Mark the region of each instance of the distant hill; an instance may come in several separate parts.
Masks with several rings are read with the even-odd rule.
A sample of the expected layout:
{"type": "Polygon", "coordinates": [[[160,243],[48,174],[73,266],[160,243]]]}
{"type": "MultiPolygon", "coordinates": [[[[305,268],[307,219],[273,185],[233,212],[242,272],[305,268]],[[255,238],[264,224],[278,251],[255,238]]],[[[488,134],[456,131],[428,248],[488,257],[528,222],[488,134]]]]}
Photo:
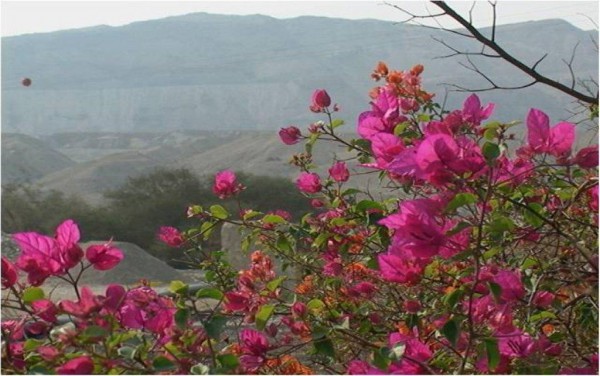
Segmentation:
{"type": "MultiPolygon", "coordinates": [[[[197,13],[115,27],[98,27],[2,38],[2,131],[35,135],[79,131],[145,132],[154,131],[162,132],[185,129],[204,130],[271,130],[291,124],[304,125],[315,119],[307,110],[309,98],[314,88],[326,88],[343,109],[342,115],[353,127],[358,113],[368,108],[367,91],[374,85],[368,75],[379,60],[387,61],[392,68],[406,69],[417,63],[425,64],[425,87],[443,97],[442,83],[458,83],[473,88],[487,86],[481,78],[460,66],[456,59],[434,59],[450,52],[431,37],[440,38],[458,48],[475,50],[468,40],[450,34],[392,22],[304,17],[282,20],[264,16],[228,16],[197,13]],[[32,78],[33,84],[27,88],[20,85],[21,77],[32,78]]],[[[548,56],[539,66],[539,71],[567,84],[571,78],[563,59],[568,59],[577,43],[574,68],[579,77],[598,77],[598,55],[592,40],[597,40],[597,33],[581,30],[564,21],[550,20],[498,26],[497,39],[510,51],[530,65],[548,52],[548,56]]],[[[523,119],[529,107],[543,108],[556,121],[571,116],[565,110],[572,100],[548,87],[537,86],[517,92],[488,92],[480,94],[483,100],[497,102],[498,117],[504,120],[523,119]]],[[[496,60],[482,60],[477,64],[504,85],[528,82],[513,68],[496,60]]],[[[463,93],[450,93],[447,106],[458,106],[467,95],[463,93]]]]}
{"type": "Polygon", "coordinates": [[[3,133],[1,138],[2,164],[1,172],[2,174],[2,184],[11,183],[25,183],[32,182],[42,177],[47,174],[63,170],[76,164],[76,163],[65,155],[52,148],[41,140],[22,134],[3,133]]]}
{"type": "MultiPolygon", "coordinates": [[[[147,172],[157,167],[186,168],[198,176],[212,177],[218,171],[228,169],[258,175],[279,176],[294,180],[299,172],[297,168],[290,166],[289,161],[292,155],[304,151],[302,144],[287,146],[283,144],[275,132],[230,132],[223,135],[216,131],[193,137],[190,133],[185,140],[177,138],[174,134],[154,136],[154,146],[110,154],[77,164],[63,170],[50,173],[35,182],[38,187],[48,190],[52,189],[72,194],[80,195],[89,202],[98,203],[102,201],[102,192],[119,187],[130,177],[147,172]],[[159,138],[165,140],[162,146],[155,141],[159,138]]],[[[350,156],[345,148],[337,146],[331,148],[325,141],[315,147],[313,155],[314,163],[318,165],[318,171],[325,174],[334,156],[340,159],[350,156]]],[[[71,133],[69,145],[87,143],[92,146],[93,137],[82,133],[78,139],[71,133]]],[[[361,187],[367,187],[367,182],[377,174],[372,174],[355,178],[361,181],[361,187]]],[[[96,135],[96,142],[113,138],[116,134],[96,135]]],[[[132,139],[149,141],[142,134],[137,137],[130,133],[132,139]]],[[[53,138],[56,144],[58,139],[66,140],[65,136],[53,138]]],[[[364,168],[356,167],[358,171],[367,172],[364,168]]]]}

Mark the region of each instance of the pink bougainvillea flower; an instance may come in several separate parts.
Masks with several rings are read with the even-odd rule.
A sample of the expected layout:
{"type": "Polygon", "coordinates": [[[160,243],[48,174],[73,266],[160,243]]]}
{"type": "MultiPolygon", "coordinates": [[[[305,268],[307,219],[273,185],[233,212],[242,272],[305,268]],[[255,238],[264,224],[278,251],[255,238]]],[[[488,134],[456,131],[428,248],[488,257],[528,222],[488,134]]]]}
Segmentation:
{"type": "Polygon", "coordinates": [[[399,211],[379,221],[379,223],[387,227],[393,231],[393,244],[407,250],[411,251],[417,257],[429,257],[439,254],[441,247],[446,246],[447,238],[445,234],[446,230],[435,215],[436,210],[439,206],[439,202],[431,199],[404,200],[400,206],[399,211]]]}
{"type": "Polygon", "coordinates": [[[323,89],[317,89],[312,93],[311,101],[310,110],[317,113],[323,111],[331,105],[331,99],[327,92],[323,89]]]}
{"type": "Polygon", "coordinates": [[[521,277],[519,271],[500,270],[493,278],[493,281],[498,284],[501,288],[501,298],[506,301],[513,301],[521,299],[525,296],[525,290],[521,281],[521,277]]]}
{"type": "Polygon", "coordinates": [[[3,255],[1,258],[1,277],[2,289],[6,289],[14,286],[18,279],[18,275],[17,270],[13,263],[5,257],[3,255]]]}
{"type": "Polygon", "coordinates": [[[302,172],[298,177],[296,181],[296,184],[300,191],[311,194],[320,192],[322,188],[320,177],[315,173],[302,172]]]}
{"type": "Polygon", "coordinates": [[[116,284],[112,284],[107,287],[106,292],[106,298],[103,304],[103,308],[109,311],[114,312],[118,311],[123,303],[126,296],[126,291],[124,287],[116,284]]]}
{"type": "Polygon", "coordinates": [[[61,310],[71,315],[81,318],[86,318],[92,313],[100,310],[102,303],[100,297],[94,294],[92,290],[89,287],[85,286],[81,288],[80,294],[80,298],[77,302],[68,300],[64,300],[60,302],[58,306],[61,310]]]}
{"type": "Polygon", "coordinates": [[[421,304],[416,300],[405,300],[403,304],[403,308],[406,312],[413,313],[417,313],[421,308],[421,304]]]}
{"type": "Polygon", "coordinates": [[[573,162],[583,168],[589,169],[593,168],[598,167],[599,160],[598,149],[598,145],[592,145],[594,146],[587,147],[580,150],[576,155],[573,162]]]}
{"type": "Polygon", "coordinates": [[[121,262],[124,257],[123,252],[119,249],[112,246],[110,242],[102,245],[95,245],[89,246],[86,250],[86,258],[93,266],[97,270],[109,270],[113,268],[121,262]]]}
{"type": "Polygon", "coordinates": [[[550,121],[548,116],[540,110],[536,109],[531,109],[528,114],[526,122],[528,131],[528,145],[531,151],[535,153],[546,153],[558,157],[569,155],[575,138],[575,128],[574,124],[566,122],[561,122],[550,128],[550,121]]]}
{"type": "Polygon", "coordinates": [[[167,226],[160,226],[157,236],[159,240],[171,247],[180,247],[185,241],[181,232],[177,229],[173,227],[167,226]]]}
{"type": "Polygon", "coordinates": [[[243,329],[240,333],[240,342],[242,346],[243,351],[251,353],[255,355],[263,355],[269,350],[270,346],[268,340],[262,333],[252,329],[243,329]]]}
{"type": "Polygon", "coordinates": [[[400,138],[388,133],[378,133],[371,137],[371,148],[376,159],[377,164],[376,167],[382,169],[386,169],[391,161],[405,149],[404,143],[400,138]]]}
{"type": "Polygon", "coordinates": [[[497,162],[496,167],[493,171],[494,175],[494,179],[496,183],[501,184],[505,183],[514,186],[518,185],[522,183],[533,174],[535,165],[530,160],[519,158],[512,160],[508,159],[506,156],[502,155],[495,161],[497,162]]]}
{"type": "Polygon", "coordinates": [[[332,179],[336,181],[337,182],[344,182],[348,181],[349,177],[349,172],[347,167],[346,166],[345,162],[339,161],[335,163],[334,163],[332,167],[329,169],[329,173],[332,179]]]}
{"type": "Polygon", "coordinates": [[[74,221],[69,219],[59,225],[56,230],[56,240],[60,256],[61,256],[63,266],[66,270],[70,269],[79,263],[79,262],[83,257],[83,252],[77,243],[80,239],[80,232],[78,226],[74,221]]]}
{"type": "Polygon", "coordinates": [[[64,375],[92,375],[94,368],[94,364],[92,359],[88,356],[82,356],[70,360],[61,366],[56,369],[57,374],[64,375]]]}
{"type": "Polygon", "coordinates": [[[302,302],[296,302],[292,305],[291,310],[292,314],[296,317],[301,318],[305,316],[308,312],[306,304],[302,302]]]}
{"type": "Polygon", "coordinates": [[[536,344],[533,338],[528,334],[517,329],[513,333],[501,334],[496,335],[498,342],[498,347],[501,355],[511,358],[520,358],[527,357],[536,351],[536,344]]]}
{"type": "Polygon", "coordinates": [[[367,362],[359,360],[353,360],[348,363],[346,369],[346,373],[350,375],[382,375],[387,373],[369,365],[367,362]]]}
{"type": "Polygon", "coordinates": [[[36,351],[45,361],[51,362],[58,357],[61,353],[58,349],[52,346],[48,345],[44,345],[37,348],[36,351]]]}
{"type": "Polygon", "coordinates": [[[13,235],[13,239],[21,249],[21,253],[16,262],[16,266],[28,273],[28,282],[35,286],[40,286],[50,275],[60,275],[65,273],[65,272],[55,239],[32,232],[26,232],[13,235]]]}
{"type": "Polygon", "coordinates": [[[542,308],[545,308],[551,305],[555,298],[555,294],[551,292],[547,291],[539,291],[535,293],[532,303],[535,305],[542,308]]]}
{"type": "Polygon", "coordinates": [[[393,134],[394,128],[399,124],[407,120],[407,118],[399,113],[399,101],[392,89],[384,88],[379,94],[376,101],[371,103],[372,108],[371,111],[367,111],[360,114],[358,120],[358,132],[361,137],[370,140],[376,134],[382,132],[393,134]]]}
{"type": "Polygon", "coordinates": [[[510,368],[511,359],[504,355],[500,354],[500,359],[497,365],[494,369],[491,369],[488,364],[488,360],[485,356],[480,358],[476,363],[476,368],[479,372],[484,373],[509,374],[510,368]]]}
{"type": "Polygon", "coordinates": [[[218,172],[215,177],[215,182],[213,186],[213,191],[220,199],[224,199],[233,196],[241,191],[246,188],[241,184],[236,181],[236,177],[235,173],[229,170],[223,170],[225,171],[218,172]]]}
{"type": "Polygon", "coordinates": [[[239,357],[243,367],[246,371],[255,372],[266,360],[265,354],[269,350],[270,346],[267,338],[261,333],[252,329],[243,329],[240,333],[240,344],[243,355],[239,357]]]}
{"type": "Polygon", "coordinates": [[[21,249],[21,253],[16,263],[16,266],[28,273],[28,280],[32,285],[37,286],[43,283],[48,276],[57,275],[61,275],[67,272],[71,268],[78,264],[83,256],[83,252],[77,244],[80,237],[80,233],[77,225],[74,221],[69,219],[63,222],[57,227],[55,237],[53,238],[33,232],[24,232],[13,235],[13,239],[21,249]]]}
{"type": "Polygon", "coordinates": [[[463,121],[477,126],[484,120],[489,118],[492,115],[495,105],[496,104],[490,103],[484,107],[481,106],[480,98],[475,94],[471,94],[463,103],[462,116],[463,121]]]}
{"type": "Polygon", "coordinates": [[[419,364],[425,364],[432,358],[433,354],[429,347],[418,339],[410,336],[399,333],[392,333],[389,337],[389,343],[390,347],[394,347],[396,345],[401,343],[405,345],[404,356],[400,361],[391,364],[389,370],[390,374],[421,374],[426,373],[426,369],[419,364]]]}
{"type": "Polygon", "coordinates": [[[413,258],[409,259],[395,252],[389,251],[378,255],[378,260],[379,268],[383,279],[391,282],[412,285],[420,281],[426,263],[421,259],[413,258]]]}
{"type": "Polygon", "coordinates": [[[142,286],[128,291],[119,309],[121,324],[128,328],[137,329],[146,329],[158,335],[163,338],[166,338],[167,329],[174,325],[174,316],[176,308],[172,300],[158,295],[156,291],[146,286],[142,286]]]}
{"type": "Polygon", "coordinates": [[[36,315],[42,319],[48,322],[56,322],[57,320],[58,309],[52,301],[45,299],[40,299],[40,300],[33,301],[31,305],[36,315]]]}
{"type": "Polygon", "coordinates": [[[279,136],[283,143],[287,145],[291,145],[295,144],[299,142],[301,135],[301,131],[296,127],[294,126],[290,126],[286,128],[281,128],[279,132],[279,136]]]}

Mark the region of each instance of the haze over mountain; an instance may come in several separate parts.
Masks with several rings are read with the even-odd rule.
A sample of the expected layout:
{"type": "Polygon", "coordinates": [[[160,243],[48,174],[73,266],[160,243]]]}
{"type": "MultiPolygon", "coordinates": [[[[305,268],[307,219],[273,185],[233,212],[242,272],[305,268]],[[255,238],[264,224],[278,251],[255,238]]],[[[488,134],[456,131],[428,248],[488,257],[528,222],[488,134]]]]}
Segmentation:
{"type": "MultiPolygon", "coordinates": [[[[287,147],[278,140],[275,130],[293,123],[301,128],[324,117],[307,109],[314,88],[326,88],[342,109],[339,116],[347,121],[342,131],[354,133],[357,115],[369,108],[368,90],[374,85],[369,74],[380,59],[394,69],[407,69],[418,63],[425,64],[424,86],[444,100],[442,83],[456,83],[475,88],[487,85],[475,74],[463,68],[453,59],[434,59],[450,52],[431,37],[440,38],[459,49],[475,48],[464,38],[427,29],[375,20],[357,21],[312,17],[282,20],[264,16],[227,16],[199,13],[114,27],[106,26],[2,38],[2,182],[31,182],[42,188],[78,194],[90,202],[100,203],[103,191],[119,187],[129,177],[160,167],[187,168],[198,175],[211,175],[223,169],[291,178],[298,172],[288,166],[289,156],[303,150],[302,146],[287,147]],[[32,77],[32,87],[21,86],[21,77],[32,77]]],[[[548,51],[549,55],[539,66],[541,72],[568,84],[571,76],[563,60],[569,58],[575,46],[574,71],[580,78],[598,78],[598,56],[592,40],[598,40],[598,32],[582,31],[564,21],[552,20],[499,26],[496,38],[511,52],[531,65],[548,51]]],[[[497,102],[495,119],[522,120],[530,106],[545,110],[555,122],[569,117],[570,98],[547,87],[538,85],[522,91],[480,93],[481,100],[497,102]]],[[[515,69],[497,60],[477,60],[477,65],[504,85],[527,82],[515,69]]],[[[344,151],[322,145],[315,148],[314,161],[325,170],[334,154],[343,158],[344,151]]],[[[467,93],[449,93],[447,108],[459,107],[467,93]]],[[[589,141],[584,123],[577,126],[580,145],[589,141]]],[[[361,175],[360,185],[366,187],[372,175],[361,175]]],[[[523,126],[513,128],[519,135],[523,126]]]]}
{"type": "MultiPolygon", "coordinates": [[[[369,76],[376,63],[383,59],[394,69],[407,69],[417,63],[425,64],[424,87],[443,96],[442,83],[455,83],[474,88],[488,86],[478,75],[463,68],[453,59],[433,59],[450,52],[433,38],[439,38],[460,49],[477,48],[464,38],[428,29],[376,20],[349,20],[309,17],[282,20],[264,16],[228,16],[197,13],[115,27],[105,26],[2,38],[2,130],[39,136],[62,132],[161,132],[177,130],[274,130],[290,124],[304,125],[319,119],[307,109],[311,93],[316,88],[326,88],[342,109],[342,116],[353,130],[358,113],[368,109],[368,90],[374,85],[369,76]],[[25,89],[20,83],[22,77],[32,77],[33,85],[25,89]]],[[[549,20],[499,26],[496,39],[524,62],[532,64],[546,53],[551,53],[538,67],[541,72],[564,83],[570,83],[570,73],[562,59],[568,59],[577,44],[573,68],[579,78],[598,77],[598,54],[591,39],[597,40],[597,33],[580,30],[565,21],[549,20]]],[[[555,121],[571,116],[566,110],[572,99],[547,87],[537,85],[518,92],[485,92],[480,95],[483,100],[497,102],[497,117],[503,120],[523,119],[529,107],[542,108],[555,121]]],[[[528,82],[514,69],[496,59],[475,60],[483,70],[504,85],[528,82]]],[[[451,93],[448,98],[448,107],[459,106],[467,94],[451,93]]]]}

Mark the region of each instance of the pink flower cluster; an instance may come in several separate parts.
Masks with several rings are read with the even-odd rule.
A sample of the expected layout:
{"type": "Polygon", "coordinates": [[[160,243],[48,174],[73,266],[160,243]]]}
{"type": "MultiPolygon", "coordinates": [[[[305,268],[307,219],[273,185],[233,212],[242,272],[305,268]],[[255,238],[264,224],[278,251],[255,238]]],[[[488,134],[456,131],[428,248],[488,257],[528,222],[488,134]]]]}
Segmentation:
{"type": "Polygon", "coordinates": [[[213,187],[213,191],[220,199],[224,199],[235,195],[245,189],[245,188],[242,184],[237,182],[236,176],[233,171],[227,170],[223,170],[225,171],[218,172],[215,177],[215,181],[213,187]]]}
{"type": "MultiPolygon", "coordinates": [[[[55,237],[53,238],[33,232],[26,232],[13,235],[13,239],[22,251],[15,263],[18,268],[28,273],[28,282],[35,286],[40,286],[49,276],[61,276],[80,263],[84,255],[83,251],[77,243],[80,238],[79,227],[71,220],[66,220],[57,227],[55,237]]],[[[102,245],[93,245],[88,247],[85,252],[85,257],[96,270],[108,270],[114,268],[123,258],[123,252],[109,243],[102,245]]],[[[15,270],[9,260],[3,259],[2,263],[3,287],[9,287],[16,282],[15,270]]]]}
{"type": "Polygon", "coordinates": [[[276,298],[279,294],[279,289],[272,291],[266,290],[266,284],[275,278],[275,273],[273,269],[273,264],[270,258],[261,251],[254,251],[251,256],[251,265],[249,270],[240,271],[237,283],[237,288],[232,291],[226,293],[224,307],[226,311],[233,312],[244,312],[246,322],[254,322],[254,316],[260,307],[272,298],[276,298]]]}

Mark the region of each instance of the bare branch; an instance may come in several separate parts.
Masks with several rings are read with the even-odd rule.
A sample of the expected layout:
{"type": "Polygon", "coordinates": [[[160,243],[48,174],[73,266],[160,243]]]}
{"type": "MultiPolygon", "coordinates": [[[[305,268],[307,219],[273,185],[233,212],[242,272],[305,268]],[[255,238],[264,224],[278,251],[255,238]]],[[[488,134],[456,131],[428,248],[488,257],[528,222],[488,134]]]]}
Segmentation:
{"type": "Polygon", "coordinates": [[[453,87],[457,90],[454,91],[465,92],[480,92],[496,90],[516,90],[526,88],[532,86],[538,82],[534,80],[526,84],[517,86],[501,86],[494,82],[491,78],[481,71],[471,59],[468,55],[466,58],[470,65],[467,65],[461,62],[458,64],[465,68],[477,74],[487,81],[491,86],[487,88],[474,89],[470,88],[466,88],[456,84],[447,84],[445,85],[453,87]]]}
{"type": "Polygon", "coordinates": [[[595,29],[598,29],[599,27],[597,23],[588,15],[581,13],[577,13],[577,15],[579,15],[583,16],[589,20],[594,26],[595,29]]]}
{"type": "Polygon", "coordinates": [[[431,2],[444,11],[444,14],[449,16],[459,23],[477,40],[481,43],[487,46],[499,55],[506,61],[534,79],[534,83],[541,83],[554,88],[585,103],[592,104],[597,104],[598,98],[587,95],[563,84],[557,81],[542,75],[516,58],[501,47],[494,41],[487,38],[471,23],[470,23],[457,13],[444,1],[433,1],[431,2]]]}
{"type": "Polygon", "coordinates": [[[571,89],[574,89],[576,84],[576,79],[575,74],[573,70],[573,63],[575,56],[576,51],[578,46],[579,46],[579,42],[577,42],[572,51],[570,59],[567,63],[567,60],[561,59],[567,66],[568,67],[571,78],[571,89]]]}
{"type": "Polygon", "coordinates": [[[493,18],[492,28],[491,41],[495,43],[496,27],[497,14],[496,11],[496,2],[494,1],[488,1],[492,8],[493,18]]]}
{"type": "Polygon", "coordinates": [[[432,36],[431,38],[449,49],[454,52],[454,53],[447,55],[435,57],[434,59],[448,58],[450,57],[464,55],[473,55],[482,56],[490,58],[500,58],[500,56],[498,55],[487,54],[482,51],[483,52],[467,52],[461,51],[455,48],[448,44],[443,40],[432,36]]]}
{"type": "Polygon", "coordinates": [[[437,30],[441,30],[464,37],[473,39],[474,37],[467,33],[463,33],[457,30],[448,29],[444,27],[439,23],[438,18],[446,15],[446,13],[433,14],[429,11],[427,15],[418,15],[408,11],[397,5],[388,2],[384,2],[383,4],[394,8],[400,11],[409,16],[409,19],[399,22],[402,24],[411,24],[420,26],[425,28],[437,30]],[[423,19],[430,19],[434,21],[438,24],[438,27],[431,26],[420,23],[418,20],[422,20],[423,19]]]}
{"type": "Polygon", "coordinates": [[[469,23],[473,23],[472,13],[476,5],[476,1],[473,1],[473,2],[470,9],[468,15],[469,13],[469,23]]]}
{"type": "Polygon", "coordinates": [[[535,71],[539,63],[541,63],[548,55],[548,53],[545,53],[540,59],[535,62],[531,68],[534,72],[535,71]]]}

